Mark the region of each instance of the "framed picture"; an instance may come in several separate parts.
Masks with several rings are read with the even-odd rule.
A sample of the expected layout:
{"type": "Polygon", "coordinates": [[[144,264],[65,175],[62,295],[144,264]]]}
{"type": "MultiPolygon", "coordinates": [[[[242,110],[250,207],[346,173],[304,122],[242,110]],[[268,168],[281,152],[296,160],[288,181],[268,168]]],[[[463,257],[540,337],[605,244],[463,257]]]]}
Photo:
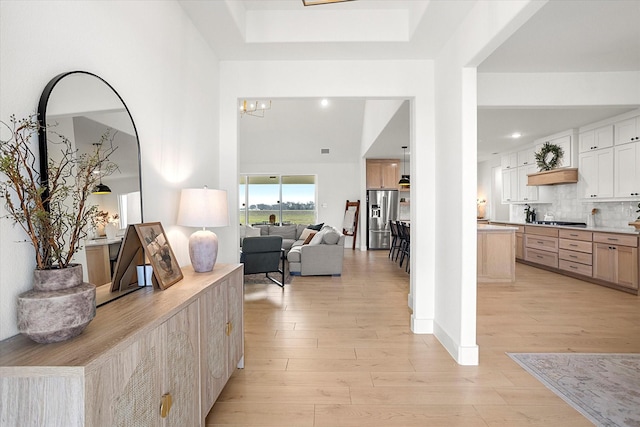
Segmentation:
{"type": "Polygon", "coordinates": [[[158,287],[163,290],[174,284],[183,278],[183,276],[174,254],[170,246],[160,222],[136,224],[134,226],[146,255],[153,268],[153,276],[158,287]]]}

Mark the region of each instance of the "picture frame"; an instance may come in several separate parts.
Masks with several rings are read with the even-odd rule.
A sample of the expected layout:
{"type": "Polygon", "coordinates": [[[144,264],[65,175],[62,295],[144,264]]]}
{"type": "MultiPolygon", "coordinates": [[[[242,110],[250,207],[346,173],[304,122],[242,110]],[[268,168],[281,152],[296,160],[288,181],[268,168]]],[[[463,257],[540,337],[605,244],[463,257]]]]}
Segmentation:
{"type": "Polygon", "coordinates": [[[170,246],[163,228],[160,222],[151,222],[149,223],[134,224],[135,229],[144,250],[145,254],[153,268],[153,282],[159,289],[164,290],[181,280],[183,275],[175,256],[170,246]]]}

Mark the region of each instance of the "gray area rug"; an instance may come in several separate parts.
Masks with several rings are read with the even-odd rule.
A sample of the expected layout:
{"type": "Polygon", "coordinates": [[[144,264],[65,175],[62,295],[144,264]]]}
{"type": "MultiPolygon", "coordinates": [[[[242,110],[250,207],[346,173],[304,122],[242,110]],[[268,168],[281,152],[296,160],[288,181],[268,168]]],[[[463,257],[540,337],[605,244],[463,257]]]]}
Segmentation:
{"type": "MultiPolygon", "coordinates": [[[[254,274],[248,274],[244,275],[244,284],[275,284],[268,279],[264,273],[258,273],[254,274]]],[[[284,270],[285,274],[284,284],[290,284],[292,280],[292,277],[289,273],[288,262],[285,261],[285,266],[284,270]]],[[[282,279],[282,274],[275,272],[273,273],[269,273],[269,275],[279,281],[282,279]]]]}
{"type": "Polygon", "coordinates": [[[506,353],[517,363],[596,425],[610,427],[617,426],[640,427],[640,354],[541,353],[506,353]]]}

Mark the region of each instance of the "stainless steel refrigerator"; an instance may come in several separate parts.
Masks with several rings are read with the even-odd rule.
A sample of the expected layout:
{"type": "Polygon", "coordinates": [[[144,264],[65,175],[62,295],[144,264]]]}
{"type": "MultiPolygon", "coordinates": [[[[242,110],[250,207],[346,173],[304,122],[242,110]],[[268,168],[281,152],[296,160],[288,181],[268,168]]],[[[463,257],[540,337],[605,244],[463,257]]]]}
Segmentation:
{"type": "Polygon", "coordinates": [[[369,190],[367,193],[367,249],[390,249],[391,233],[389,224],[389,220],[396,220],[398,213],[398,190],[369,190]]]}

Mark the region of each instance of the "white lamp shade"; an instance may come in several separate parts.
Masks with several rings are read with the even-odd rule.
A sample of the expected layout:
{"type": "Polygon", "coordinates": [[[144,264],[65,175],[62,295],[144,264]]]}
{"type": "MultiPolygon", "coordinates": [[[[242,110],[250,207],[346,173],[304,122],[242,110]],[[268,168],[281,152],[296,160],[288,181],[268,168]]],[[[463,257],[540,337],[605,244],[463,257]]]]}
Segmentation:
{"type": "Polygon", "coordinates": [[[220,227],[229,225],[229,219],[227,197],[227,192],[224,190],[220,190],[204,188],[198,188],[194,189],[182,189],[177,222],[180,226],[199,227],[220,227]]]}

